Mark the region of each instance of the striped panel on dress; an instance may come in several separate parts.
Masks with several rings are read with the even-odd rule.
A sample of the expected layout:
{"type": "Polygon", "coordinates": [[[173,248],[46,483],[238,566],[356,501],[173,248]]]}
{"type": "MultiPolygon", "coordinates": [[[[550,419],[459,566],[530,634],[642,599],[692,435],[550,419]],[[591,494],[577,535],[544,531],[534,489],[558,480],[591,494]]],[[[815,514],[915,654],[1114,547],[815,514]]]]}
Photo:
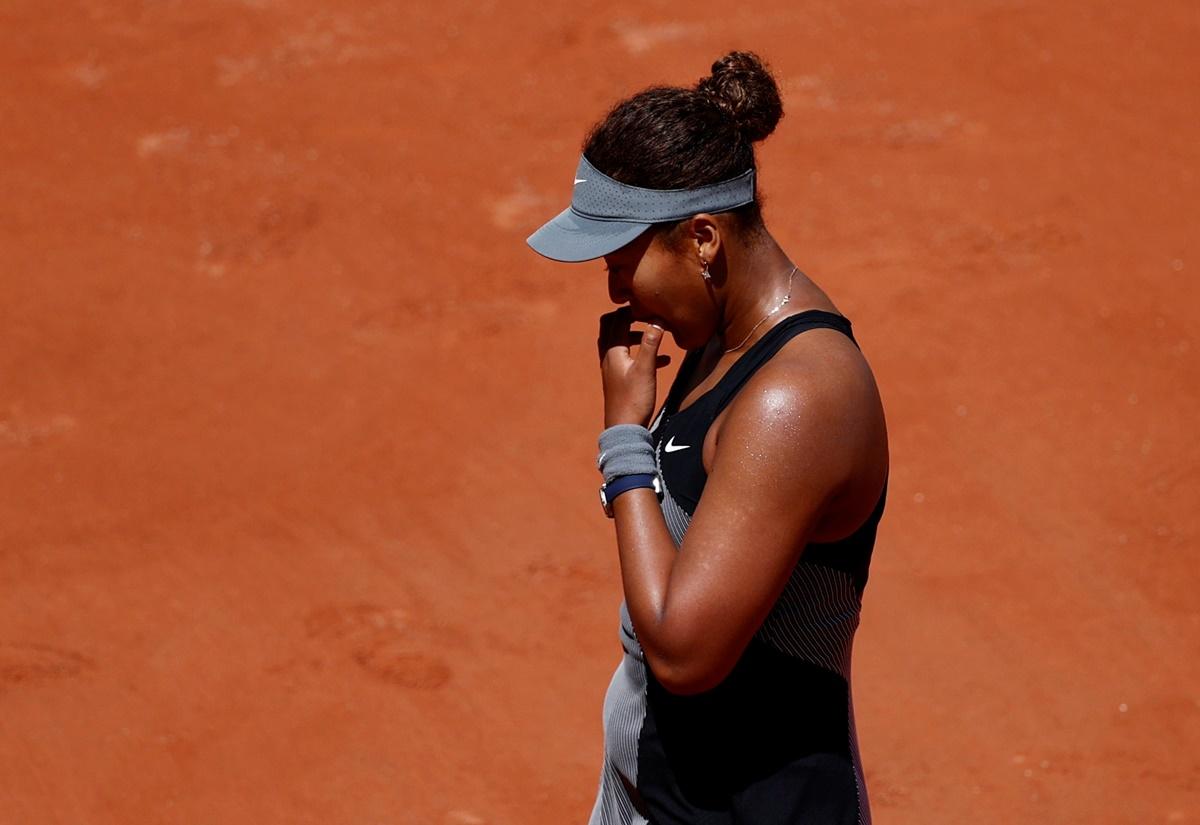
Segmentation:
{"type": "Polygon", "coordinates": [[[645,717],[647,681],[643,653],[634,635],[626,606],[621,602],[621,639],[624,655],[614,674],[605,697],[603,715],[605,750],[607,757],[635,787],[637,780],[638,740],[645,717]]]}
{"type": "Polygon", "coordinates": [[[599,792],[589,820],[589,825],[648,825],[648,821],[635,810],[611,761],[605,757],[601,775],[599,792]]]}
{"type": "Polygon", "coordinates": [[[756,635],[760,639],[786,654],[797,657],[839,674],[848,682],[850,678],[850,660],[853,637],[859,622],[861,602],[850,574],[823,566],[807,563],[801,560],[794,569],[782,594],[756,635]]]}
{"type": "Polygon", "coordinates": [[[847,687],[848,701],[849,743],[855,777],[859,816],[858,817],[859,825],[872,825],[870,808],[858,743],[853,706],[852,692],[848,683],[847,687]]]}
{"type": "Polygon", "coordinates": [[[677,549],[681,546],[685,534],[690,524],[691,518],[676,501],[663,480],[663,498],[660,504],[668,530],[677,549]]]}
{"type": "Polygon", "coordinates": [[[850,681],[850,666],[853,637],[860,620],[861,598],[849,573],[805,562],[801,558],[775,606],[755,636],[786,654],[797,657],[839,674],[847,683],[849,749],[851,756],[858,800],[859,825],[871,825],[871,816],[857,739],[850,681]]]}
{"type": "MultiPolygon", "coordinates": [[[[605,755],[598,796],[588,825],[644,825],[647,821],[633,808],[621,779],[622,774],[631,786],[637,787],[637,753],[638,743],[646,712],[646,680],[644,655],[637,641],[626,604],[622,602],[620,610],[621,643],[625,652],[606,693],[603,712],[605,755]]],[[[666,488],[665,481],[661,508],[670,534],[677,549],[681,544],[691,519],[666,488]]]]}
{"type": "Polygon", "coordinates": [[[643,653],[634,633],[626,605],[623,601],[620,608],[620,639],[624,654],[613,676],[605,696],[603,711],[603,722],[605,753],[598,794],[589,825],[645,825],[646,821],[633,807],[621,779],[622,774],[630,785],[636,787],[638,774],[638,743],[646,712],[646,677],[643,653]]]}

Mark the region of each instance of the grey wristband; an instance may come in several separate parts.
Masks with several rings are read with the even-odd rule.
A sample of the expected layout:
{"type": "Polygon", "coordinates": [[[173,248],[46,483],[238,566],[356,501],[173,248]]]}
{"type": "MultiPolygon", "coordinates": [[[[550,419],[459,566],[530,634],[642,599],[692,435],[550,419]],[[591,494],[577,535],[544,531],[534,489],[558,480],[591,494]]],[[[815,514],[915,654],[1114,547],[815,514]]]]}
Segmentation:
{"type": "Polygon", "coordinates": [[[639,425],[623,424],[604,429],[599,438],[599,453],[597,464],[606,484],[622,476],[637,474],[658,474],[658,470],[652,438],[648,429],[639,425]]]}

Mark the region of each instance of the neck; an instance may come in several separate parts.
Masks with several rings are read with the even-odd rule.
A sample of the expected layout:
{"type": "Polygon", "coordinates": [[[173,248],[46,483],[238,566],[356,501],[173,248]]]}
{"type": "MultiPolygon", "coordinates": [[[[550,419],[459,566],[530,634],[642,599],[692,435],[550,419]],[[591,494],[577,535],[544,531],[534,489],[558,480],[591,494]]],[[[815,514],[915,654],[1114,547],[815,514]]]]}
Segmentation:
{"type": "Polygon", "coordinates": [[[722,319],[718,328],[721,350],[736,347],[742,349],[741,342],[748,346],[771,325],[769,320],[756,330],[755,325],[760,323],[789,293],[789,279],[793,266],[784,252],[770,236],[766,235],[759,243],[743,248],[734,256],[727,250],[728,277],[722,295],[722,319]]]}

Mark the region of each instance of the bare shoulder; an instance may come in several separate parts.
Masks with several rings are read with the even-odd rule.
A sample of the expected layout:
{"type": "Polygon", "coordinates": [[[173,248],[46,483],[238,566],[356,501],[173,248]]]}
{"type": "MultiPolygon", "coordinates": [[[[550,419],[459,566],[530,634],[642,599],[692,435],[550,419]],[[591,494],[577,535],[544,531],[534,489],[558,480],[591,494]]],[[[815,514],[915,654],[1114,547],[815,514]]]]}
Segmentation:
{"type": "Polygon", "coordinates": [[[755,419],[765,421],[781,416],[795,419],[799,425],[814,426],[832,419],[840,424],[840,429],[853,429],[856,422],[882,414],[879,392],[869,365],[859,349],[847,336],[836,330],[820,328],[809,330],[791,340],[750,379],[729,408],[729,417],[749,423],[755,419]]]}
{"type": "Polygon", "coordinates": [[[748,456],[761,456],[772,465],[769,473],[782,487],[780,493],[801,495],[822,503],[814,540],[833,540],[851,532],[871,513],[888,473],[887,431],[879,392],[869,364],[854,343],[840,331],[815,328],[793,338],[749,380],[725,412],[718,431],[714,466],[725,460],[746,461],[748,456]]]}

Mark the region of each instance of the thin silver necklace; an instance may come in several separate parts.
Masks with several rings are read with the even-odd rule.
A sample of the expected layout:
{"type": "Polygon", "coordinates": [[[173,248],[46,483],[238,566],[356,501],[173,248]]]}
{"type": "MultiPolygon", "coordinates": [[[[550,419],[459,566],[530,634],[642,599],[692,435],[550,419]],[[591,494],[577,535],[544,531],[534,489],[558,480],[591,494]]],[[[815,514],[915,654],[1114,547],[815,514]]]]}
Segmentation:
{"type": "Polygon", "coordinates": [[[788,290],[786,295],[782,300],[751,328],[747,334],[738,345],[725,350],[723,354],[728,354],[737,350],[744,346],[757,329],[769,318],[778,312],[789,303],[791,294],[793,279],[795,274],[798,270],[797,266],[793,266],[788,277],[788,290]]]}

